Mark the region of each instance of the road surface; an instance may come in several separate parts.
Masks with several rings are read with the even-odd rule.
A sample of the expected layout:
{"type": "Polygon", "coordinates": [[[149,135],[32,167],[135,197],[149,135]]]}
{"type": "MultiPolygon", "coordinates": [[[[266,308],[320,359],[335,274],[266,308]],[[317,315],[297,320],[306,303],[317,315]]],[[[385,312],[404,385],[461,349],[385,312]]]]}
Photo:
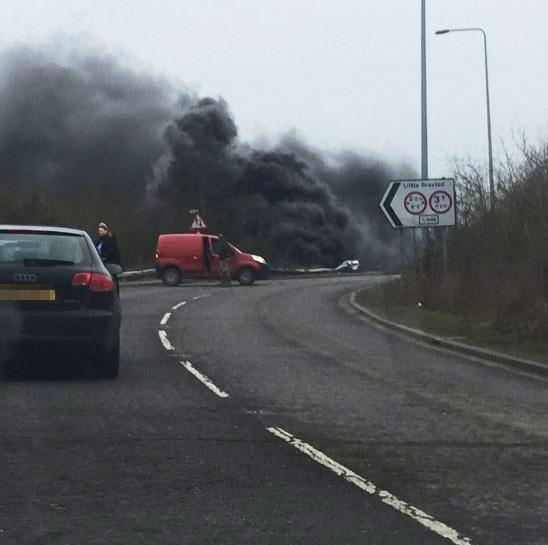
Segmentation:
{"type": "Polygon", "coordinates": [[[349,291],[382,279],[378,277],[348,276],[339,278],[276,280],[247,287],[222,288],[208,283],[124,288],[121,375],[116,381],[89,379],[87,367],[79,362],[61,368],[37,361],[24,375],[0,382],[1,432],[0,544],[283,544],[427,544],[539,545],[548,543],[548,418],[548,382],[425,348],[379,330],[359,317],[348,305],[349,291]]]}

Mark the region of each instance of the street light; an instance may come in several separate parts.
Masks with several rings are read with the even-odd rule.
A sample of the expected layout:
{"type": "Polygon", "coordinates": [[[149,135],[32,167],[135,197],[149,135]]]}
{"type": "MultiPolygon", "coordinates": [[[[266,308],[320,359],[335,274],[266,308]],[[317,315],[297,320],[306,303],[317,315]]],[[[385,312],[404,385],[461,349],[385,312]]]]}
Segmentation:
{"type": "Polygon", "coordinates": [[[490,207],[492,208],[494,204],[495,194],[493,168],[492,146],[491,129],[490,101],[489,90],[488,66],[487,47],[487,40],[485,31],[480,28],[458,28],[454,29],[447,29],[439,30],[434,33],[437,35],[446,34],[452,32],[468,32],[472,31],[481,32],[483,36],[484,46],[485,70],[486,97],[487,117],[488,145],[489,177],[490,197],[490,207]]]}

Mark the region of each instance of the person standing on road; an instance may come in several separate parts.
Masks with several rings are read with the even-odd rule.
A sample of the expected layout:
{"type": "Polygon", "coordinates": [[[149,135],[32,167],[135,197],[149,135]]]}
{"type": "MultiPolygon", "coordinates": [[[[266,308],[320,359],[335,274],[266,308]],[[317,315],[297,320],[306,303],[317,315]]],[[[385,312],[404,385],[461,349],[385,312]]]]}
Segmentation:
{"type": "Polygon", "coordinates": [[[95,245],[103,263],[117,266],[115,267],[111,267],[112,271],[110,271],[115,282],[118,293],[119,293],[119,289],[118,276],[123,270],[121,263],[120,251],[115,237],[105,222],[100,222],[98,228],[98,232],[99,238],[95,241],[95,245]]]}
{"type": "Polygon", "coordinates": [[[230,259],[233,256],[233,252],[225,238],[223,234],[219,234],[219,248],[218,252],[219,258],[219,269],[221,280],[221,286],[231,286],[230,259]]]}
{"type": "Polygon", "coordinates": [[[95,245],[102,260],[105,263],[115,264],[121,266],[120,252],[117,243],[116,238],[109,228],[107,224],[103,222],[101,222],[98,227],[98,232],[99,238],[95,241],[95,245]]]}

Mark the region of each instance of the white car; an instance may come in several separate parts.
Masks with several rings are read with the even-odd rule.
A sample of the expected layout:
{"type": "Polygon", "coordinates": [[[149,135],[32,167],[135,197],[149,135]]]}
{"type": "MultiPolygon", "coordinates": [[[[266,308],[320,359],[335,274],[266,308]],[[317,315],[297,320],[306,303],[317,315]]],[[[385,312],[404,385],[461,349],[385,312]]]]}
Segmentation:
{"type": "Polygon", "coordinates": [[[359,268],[359,260],[344,260],[340,265],[335,268],[335,271],[344,272],[356,272],[359,268]]]}

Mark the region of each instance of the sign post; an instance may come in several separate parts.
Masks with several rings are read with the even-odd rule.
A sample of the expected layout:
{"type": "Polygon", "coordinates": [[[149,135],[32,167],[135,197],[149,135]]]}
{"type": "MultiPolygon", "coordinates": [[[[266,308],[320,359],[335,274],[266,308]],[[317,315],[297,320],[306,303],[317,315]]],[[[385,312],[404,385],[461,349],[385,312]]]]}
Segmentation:
{"type": "MultiPolygon", "coordinates": [[[[392,226],[400,230],[401,260],[401,268],[403,273],[404,248],[403,241],[403,228],[414,228],[414,245],[416,249],[416,228],[422,228],[426,229],[442,227],[447,228],[456,224],[454,179],[446,178],[440,179],[412,179],[391,181],[382,198],[380,204],[381,209],[392,226]]],[[[444,236],[443,263],[444,275],[447,269],[446,258],[447,254],[446,247],[446,236],[444,236]]]]}

